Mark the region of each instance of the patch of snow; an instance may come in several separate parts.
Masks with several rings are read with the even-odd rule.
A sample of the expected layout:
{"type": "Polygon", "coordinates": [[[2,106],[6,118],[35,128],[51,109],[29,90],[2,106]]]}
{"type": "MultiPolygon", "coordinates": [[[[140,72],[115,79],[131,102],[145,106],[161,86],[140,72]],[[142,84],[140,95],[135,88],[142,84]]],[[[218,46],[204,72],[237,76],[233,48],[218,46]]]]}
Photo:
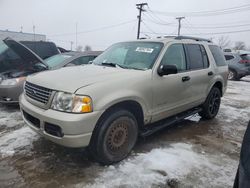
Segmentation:
{"type": "Polygon", "coordinates": [[[167,180],[172,179],[176,179],[180,182],[184,182],[184,187],[188,184],[193,185],[197,183],[202,187],[207,186],[208,181],[215,186],[228,186],[232,185],[233,178],[235,174],[236,163],[232,160],[225,156],[218,156],[212,157],[204,153],[198,153],[192,150],[192,145],[183,143],[176,143],[167,148],[159,148],[151,150],[149,153],[141,153],[134,157],[131,157],[123,162],[119,165],[109,166],[101,172],[92,184],[84,185],[79,184],[75,187],[103,188],[118,187],[141,187],[148,188],[154,185],[166,185],[167,180]],[[190,175],[200,182],[189,182],[190,177],[186,178],[190,175]],[[222,163],[217,160],[224,159],[222,163]],[[228,160],[228,162],[224,161],[228,160]]]}
{"type": "Polygon", "coordinates": [[[8,133],[0,137],[0,156],[5,157],[14,155],[17,152],[23,152],[31,149],[32,147],[32,143],[39,138],[39,135],[37,134],[28,127],[23,127],[19,129],[8,133]]]}

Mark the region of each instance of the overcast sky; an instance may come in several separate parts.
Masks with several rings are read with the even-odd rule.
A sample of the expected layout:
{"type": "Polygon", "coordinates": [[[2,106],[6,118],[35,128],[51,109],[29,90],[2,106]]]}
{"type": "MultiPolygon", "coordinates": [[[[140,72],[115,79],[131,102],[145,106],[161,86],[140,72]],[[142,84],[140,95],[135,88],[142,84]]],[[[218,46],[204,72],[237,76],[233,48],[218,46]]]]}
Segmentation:
{"type": "Polygon", "coordinates": [[[101,50],[116,42],[136,39],[138,9],[137,11],[135,3],[147,2],[150,7],[145,7],[148,11],[143,14],[142,32],[141,37],[149,36],[153,37],[161,35],[173,35],[177,34],[177,21],[174,17],[186,15],[186,17],[183,21],[183,27],[180,33],[202,37],[211,38],[215,41],[222,35],[227,36],[232,40],[232,46],[235,41],[242,41],[246,42],[247,46],[250,46],[250,31],[245,31],[250,29],[250,8],[246,11],[240,9],[236,11],[232,10],[231,14],[220,14],[211,16],[208,11],[216,11],[222,9],[228,9],[232,7],[238,7],[243,5],[250,4],[249,0],[173,0],[139,0],[106,0],[104,1],[98,0],[6,0],[0,0],[0,30],[20,31],[23,26],[23,32],[33,32],[33,25],[35,25],[35,32],[41,34],[45,34],[48,39],[68,49],[70,48],[70,41],[73,41],[73,48],[75,48],[76,42],[76,24],[78,33],[77,38],[77,44],[84,46],[88,44],[95,50],[101,50]],[[209,14],[201,16],[189,12],[204,12],[209,14]],[[243,31],[245,32],[218,34],[209,34],[213,33],[232,32],[230,31],[243,31]]]}

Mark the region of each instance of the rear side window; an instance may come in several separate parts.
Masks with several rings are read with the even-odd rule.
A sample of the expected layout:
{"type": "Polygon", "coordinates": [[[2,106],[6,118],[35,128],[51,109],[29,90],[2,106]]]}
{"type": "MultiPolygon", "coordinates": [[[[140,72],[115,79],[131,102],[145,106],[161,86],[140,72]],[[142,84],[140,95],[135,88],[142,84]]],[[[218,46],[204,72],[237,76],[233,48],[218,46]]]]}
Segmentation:
{"type": "Polygon", "coordinates": [[[186,67],[186,62],[184,49],[182,44],[174,44],[170,46],[169,46],[167,50],[162,59],[161,64],[164,65],[176,65],[178,72],[185,71],[187,66],[186,67]]]}
{"type": "Polygon", "coordinates": [[[91,62],[94,58],[94,56],[83,56],[81,57],[80,57],[71,62],[72,63],[76,65],[88,64],[90,60],[91,62]]]}
{"type": "Polygon", "coordinates": [[[187,67],[191,70],[201,69],[206,68],[209,66],[208,59],[206,52],[203,46],[202,46],[198,44],[186,44],[185,47],[187,52],[187,56],[189,61],[189,67],[187,67]]]}
{"type": "Polygon", "coordinates": [[[225,55],[225,58],[227,61],[233,59],[235,57],[231,55],[225,55]]]}
{"type": "Polygon", "coordinates": [[[225,58],[222,51],[218,46],[214,45],[209,45],[209,48],[214,58],[215,62],[217,66],[224,66],[226,65],[225,58]]]}

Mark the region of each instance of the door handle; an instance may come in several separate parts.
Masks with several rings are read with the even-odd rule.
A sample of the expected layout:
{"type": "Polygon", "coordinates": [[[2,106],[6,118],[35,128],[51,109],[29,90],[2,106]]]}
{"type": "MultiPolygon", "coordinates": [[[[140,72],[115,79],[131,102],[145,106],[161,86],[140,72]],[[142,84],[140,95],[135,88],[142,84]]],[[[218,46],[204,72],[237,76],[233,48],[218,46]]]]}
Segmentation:
{"type": "Polygon", "coordinates": [[[185,76],[181,78],[183,79],[182,80],[183,82],[188,81],[191,79],[189,76],[185,76]]]}
{"type": "Polygon", "coordinates": [[[211,70],[209,73],[208,71],[208,76],[212,76],[214,74],[211,70]]]}

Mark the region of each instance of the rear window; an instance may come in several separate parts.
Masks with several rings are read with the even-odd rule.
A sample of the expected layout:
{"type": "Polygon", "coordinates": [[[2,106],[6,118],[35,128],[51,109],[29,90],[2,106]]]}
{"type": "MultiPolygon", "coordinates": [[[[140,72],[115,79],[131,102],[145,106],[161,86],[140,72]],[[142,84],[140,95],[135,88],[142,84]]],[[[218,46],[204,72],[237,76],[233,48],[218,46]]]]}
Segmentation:
{"type": "Polygon", "coordinates": [[[225,66],[226,64],[225,58],[222,51],[218,46],[214,45],[209,45],[209,48],[212,54],[214,59],[217,66],[225,66]]]}
{"type": "Polygon", "coordinates": [[[225,58],[227,61],[233,59],[235,57],[232,55],[225,55],[225,58]]]}
{"type": "Polygon", "coordinates": [[[21,41],[21,43],[28,47],[30,49],[34,52],[40,57],[43,59],[49,58],[50,57],[59,53],[59,52],[55,44],[51,42],[37,42],[25,41],[21,41]]]}
{"type": "Polygon", "coordinates": [[[244,55],[240,55],[243,60],[250,60],[250,55],[248,54],[244,55]]]}

